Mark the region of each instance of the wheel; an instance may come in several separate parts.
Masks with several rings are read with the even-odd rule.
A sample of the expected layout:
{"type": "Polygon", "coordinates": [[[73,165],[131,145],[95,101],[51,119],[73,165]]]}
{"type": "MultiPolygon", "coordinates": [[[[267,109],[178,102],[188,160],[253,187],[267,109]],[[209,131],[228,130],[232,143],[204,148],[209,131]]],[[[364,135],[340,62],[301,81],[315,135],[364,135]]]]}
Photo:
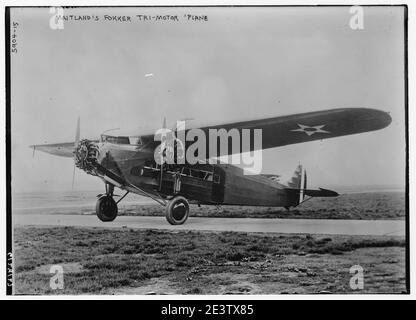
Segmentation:
{"type": "Polygon", "coordinates": [[[103,195],[97,200],[96,207],[96,212],[97,216],[101,221],[105,222],[109,222],[114,220],[117,216],[118,210],[117,205],[113,197],[107,195],[103,195]]]}
{"type": "Polygon", "coordinates": [[[169,223],[173,225],[180,225],[184,223],[187,219],[189,215],[189,204],[185,197],[179,196],[177,196],[171,200],[166,208],[166,218],[169,223]]]}

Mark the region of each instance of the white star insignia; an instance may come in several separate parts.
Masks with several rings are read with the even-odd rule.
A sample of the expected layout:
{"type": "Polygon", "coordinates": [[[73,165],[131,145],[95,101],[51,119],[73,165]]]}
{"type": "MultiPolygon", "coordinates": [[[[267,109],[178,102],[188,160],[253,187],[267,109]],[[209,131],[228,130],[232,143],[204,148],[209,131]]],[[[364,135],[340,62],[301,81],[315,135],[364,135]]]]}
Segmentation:
{"type": "Polygon", "coordinates": [[[304,132],[309,136],[311,136],[316,133],[330,133],[329,131],[323,130],[322,129],[325,125],[312,126],[308,126],[300,124],[298,124],[299,128],[297,129],[289,130],[292,131],[300,132],[304,132]]]}

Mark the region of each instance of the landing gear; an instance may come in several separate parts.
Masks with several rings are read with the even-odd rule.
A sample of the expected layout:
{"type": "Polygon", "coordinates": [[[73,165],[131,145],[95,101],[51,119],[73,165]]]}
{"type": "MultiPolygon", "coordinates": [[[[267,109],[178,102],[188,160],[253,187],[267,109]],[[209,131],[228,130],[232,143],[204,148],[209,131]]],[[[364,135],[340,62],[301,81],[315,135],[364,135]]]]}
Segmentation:
{"type": "Polygon", "coordinates": [[[116,218],[118,211],[117,205],[113,197],[107,195],[103,195],[97,200],[96,207],[96,212],[97,216],[101,221],[106,222],[110,222],[114,220],[116,218]]]}
{"type": "Polygon", "coordinates": [[[105,195],[101,195],[97,201],[96,206],[96,212],[97,216],[101,221],[106,222],[110,222],[114,220],[117,216],[118,210],[117,204],[113,198],[113,194],[114,186],[109,184],[106,184],[106,193],[105,195]]]}
{"type": "Polygon", "coordinates": [[[187,219],[189,215],[189,204],[185,197],[179,196],[177,196],[172,199],[169,202],[166,208],[166,218],[169,223],[173,225],[180,225],[184,223],[187,219]]]}

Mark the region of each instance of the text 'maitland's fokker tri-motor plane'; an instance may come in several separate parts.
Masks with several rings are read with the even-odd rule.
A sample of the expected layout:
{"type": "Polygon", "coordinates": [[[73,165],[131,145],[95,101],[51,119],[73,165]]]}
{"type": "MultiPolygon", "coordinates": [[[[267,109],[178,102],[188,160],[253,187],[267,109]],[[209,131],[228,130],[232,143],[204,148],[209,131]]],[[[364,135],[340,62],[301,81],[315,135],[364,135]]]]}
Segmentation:
{"type": "MultiPolygon", "coordinates": [[[[149,197],[166,207],[166,217],[168,222],[175,225],[185,223],[189,214],[189,203],[209,205],[239,205],[295,208],[308,197],[333,197],[338,195],[336,192],[324,189],[315,190],[307,189],[306,172],[299,166],[291,180],[285,185],[278,182],[277,176],[263,174],[245,175],[241,168],[228,164],[211,162],[191,164],[187,162],[183,164],[158,164],[154,156],[155,149],[161,145],[161,141],[155,141],[155,133],[146,133],[130,135],[116,135],[102,134],[99,139],[94,140],[80,139],[79,120],[74,142],[31,146],[33,149],[64,157],[73,157],[77,167],[92,175],[101,178],[105,184],[105,194],[99,195],[96,206],[96,214],[101,221],[114,221],[118,212],[117,204],[130,192],[149,197]],[[125,190],[126,194],[116,202],[113,198],[114,187],[125,190]]],[[[378,130],[386,127],[392,122],[389,114],[379,110],[364,108],[343,108],[285,116],[211,126],[199,127],[209,137],[208,130],[213,129],[238,130],[241,134],[244,129],[262,129],[262,149],[270,148],[378,130]]],[[[234,153],[230,145],[228,150],[218,152],[218,156],[230,155],[234,153]]],[[[250,143],[250,152],[256,148],[250,143]]],[[[185,149],[189,146],[187,141],[185,149]]]]}

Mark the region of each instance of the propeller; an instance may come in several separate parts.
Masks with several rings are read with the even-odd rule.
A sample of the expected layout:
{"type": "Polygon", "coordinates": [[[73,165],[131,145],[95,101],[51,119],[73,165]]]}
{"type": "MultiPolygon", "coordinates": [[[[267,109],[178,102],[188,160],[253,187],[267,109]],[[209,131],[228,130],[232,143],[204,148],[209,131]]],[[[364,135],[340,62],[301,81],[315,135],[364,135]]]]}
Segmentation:
{"type": "Polygon", "coordinates": [[[75,159],[76,155],[75,153],[79,143],[80,139],[80,117],[78,117],[76,131],[75,135],[74,150],[74,165],[73,169],[72,184],[72,191],[74,187],[75,175],[75,168],[76,170],[75,159]]]}

